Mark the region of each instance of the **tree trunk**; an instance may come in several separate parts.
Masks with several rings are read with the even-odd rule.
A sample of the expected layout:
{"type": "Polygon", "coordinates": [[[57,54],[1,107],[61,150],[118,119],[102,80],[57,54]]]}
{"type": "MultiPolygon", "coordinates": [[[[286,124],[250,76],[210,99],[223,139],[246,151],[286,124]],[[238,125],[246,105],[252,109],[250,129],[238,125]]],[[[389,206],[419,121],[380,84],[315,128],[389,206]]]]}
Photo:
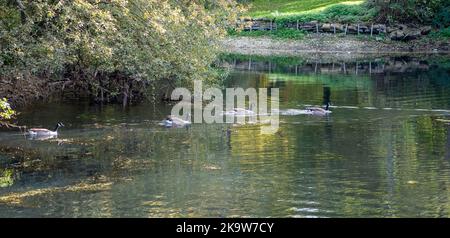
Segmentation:
{"type": "Polygon", "coordinates": [[[25,7],[21,1],[22,0],[17,0],[15,1],[18,7],[21,14],[21,20],[22,24],[26,23],[26,20],[27,16],[25,11],[25,7]]]}
{"type": "Polygon", "coordinates": [[[122,104],[123,108],[126,108],[128,102],[129,94],[129,86],[128,82],[125,81],[124,83],[123,94],[123,99],[122,104]]]}

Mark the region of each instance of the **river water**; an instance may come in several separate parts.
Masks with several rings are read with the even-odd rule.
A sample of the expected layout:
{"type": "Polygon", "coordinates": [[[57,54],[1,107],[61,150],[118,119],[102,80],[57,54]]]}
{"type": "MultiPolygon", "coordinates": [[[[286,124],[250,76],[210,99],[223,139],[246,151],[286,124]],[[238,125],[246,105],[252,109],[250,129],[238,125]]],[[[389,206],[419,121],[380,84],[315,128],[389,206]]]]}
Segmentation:
{"type": "Polygon", "coordinates": [[[233,126],[224,124],[195,124],[188,128],[163,128],[157,124],[172,110],[168,105],[139,104],[126,109],[113,105],[102,106],[64,100],[52,103],[38,103],[22,110],[18,120],[22,125],[52,128],[59,120],[65,124],[57,138],[45,140],[30,140],[18,132],[0,131],[0,217],[450,217],[450,125],[450,66],[441,60],[414,58],[399,58],[360,60],[356,62],[297,62],[293,59],[275,59],[232,57],[223,62],[231,71],[226,83],[230,87],[280,88],[280,110],[294,109],[299,111],[309,105],[322,105],[325,99],[331,101],[331,114],[327,116],[299,115],[280,115],[280,128],[276,134],[261,134],[259,124],[233,126]]]}

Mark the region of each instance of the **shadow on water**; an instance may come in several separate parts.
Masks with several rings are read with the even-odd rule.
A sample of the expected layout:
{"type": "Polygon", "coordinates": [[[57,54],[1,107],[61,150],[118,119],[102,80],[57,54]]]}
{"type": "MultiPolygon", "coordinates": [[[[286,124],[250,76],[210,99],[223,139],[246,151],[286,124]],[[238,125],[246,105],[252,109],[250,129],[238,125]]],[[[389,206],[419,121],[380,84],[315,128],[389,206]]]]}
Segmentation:
{"type": "Polygon", "coordinates": [[[226,84],[230,87],[280,88],[280,110],[302,110],[311,105],[319,106],[331,102],[332,113],[324,117],[303,114],[281,115],[279,132],[269,135],[259,133],[261,125],[194,124],[189,128],[163,128],[157,124],[172,110],[168,105],[141,104],[125,109],[112,105],[101,106],[84,103],[57,102],[46,104],[36,104],[24,109],[18,119],[21,125],[51,128],[60,120],[66,124],[57,137],[44,140],[28,140],[18,132],[0,131],[0,216],[5,217],[212,217],[373,217],[447,217],[450,211],[450,127],[446,121],[450,119],[450,72],[448,62],[442,59],[386,58],[355,62],[305,62],[294,59],[263,59],[228,58],[221,63],[232,70],[226,84]]]}

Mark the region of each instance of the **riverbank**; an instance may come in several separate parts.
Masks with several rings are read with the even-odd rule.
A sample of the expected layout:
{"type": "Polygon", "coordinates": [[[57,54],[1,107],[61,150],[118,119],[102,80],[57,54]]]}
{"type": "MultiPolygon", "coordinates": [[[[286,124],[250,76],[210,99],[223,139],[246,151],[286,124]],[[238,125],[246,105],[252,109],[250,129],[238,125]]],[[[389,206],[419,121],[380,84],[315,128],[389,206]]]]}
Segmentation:
{"type": "Polygon", "coordinates": [[[268,37],[229,37],[221,41],[225,53],[268,56],[269,55],[299,56],[307,58],[315,58],[320,57],[346,59],[354,59],[360,56],[377,55],[388,55],[397,54],[402,55],[409,54],[450,54],[450,43],[445,41],[435,40],[428,38],[406,42],[399,42],[373,37],[349,36],[341,37],[343,36],[328,34],[309,34],[302,38],[294,40],[280,39],[275,39],[268,37]]]}

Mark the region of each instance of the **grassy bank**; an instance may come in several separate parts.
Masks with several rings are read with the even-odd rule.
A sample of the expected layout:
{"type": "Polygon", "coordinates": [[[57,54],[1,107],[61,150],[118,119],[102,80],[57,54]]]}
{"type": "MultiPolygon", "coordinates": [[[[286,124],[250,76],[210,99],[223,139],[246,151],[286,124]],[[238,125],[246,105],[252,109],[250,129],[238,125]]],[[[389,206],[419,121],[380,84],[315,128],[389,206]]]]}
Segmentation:
{"type": "Polygon", "coordinates": [[[237,31],[233,29],[229,30],[228,35],[231,36],[236,36],[255,37],[269,37],[275,39],[302,39],[306,34],[306,32],[293,29],[282,28],[275,31],[237,31]]]}
{"type": "Polygon", "coordinates": [[[431,0],[427,1],[419,0],[397,1],[379,1],[357,0],[246,0],[249,9],[247,15],[254,18],[260,18],[262,17],[283,20],[283,19],[308,20],[338,20],[342,22],[349,22],[373,20],[379,23],[428,24],[432,24],[440,28],[450,27],[450,2],[447,0],[431,0]]]}
{"type": "Polygon", "coordinates": [[[325,22],[326,21],[352,22],[363,21],[369,21],[375,16],[376,12],[368,8],[364,1],[358,0],[313,0],[293,1],[281,0],[275,1],[257,0],[250,3],[247,15],[254,18],[271,18],[276,20],[277,22],[282,23],[285,21],[294,21],[298,20],[301,22],[313,21],[313,20],[325,22]]]}
{"type": "Polygon", "coordinates": [[[370,21],[374,17],[375,13],[369,10],[364,1],[349,0],[307,0],[299,1],[277,0],[273,1],[261,0],[255,0],[248,3],[249,9],[246,15],[255,18],[267,18],[274,19],[277,24],[277,31],[250,31],[252,32],[229,30],[229,36],[242,36],[257,37],[264,36],[276,39],[302,39],[306,33],[301,31],[297,31],[293,29],[287,29],[283,27],[284,23],[297,21],[302,22],[314,21],[325,22],[334,22],[349,23],[366,21],[370,21]]]}
{"type": "MultiPolygon", "coordinates": [[[[349,24],[366,23],[407,24],[415,25],[416,27],[433,25],[435,27],[432,33],[428,36],[422,38],[433,40],[445,40],[450,38],[450,15],[445,9],[450,9],[450,5],[444,3],[442,7],[445,10],[436,10],[431,3],[424,5],[430,7],[418,21],[415,11],[409,14],[406,10],[401,13],[395,12],[404,5],[391,5],[387,6],[383,3],[376,3],[367,1],[353,0],[277,0],[273,1],[263,0],[255,0],[251,1],[245,1],[249,9],[245,15],[254,18],[266,18],[273,19],[276,24],[276,31],[237,31],[233,29],[229,31],[229,36],[264,37],[268,37],[274,39],[303,39],[306,33],[285,27],[296,22],[307,22],[316,21],[324,23],[334,23],[349,24]]],[[[386,39],[386,34],[379,34],[374,39],[380,40],[386,39]]],[[[420,9],[420,6],[414,5],[413,9],[420,9]]],[[[442,0],[434,0],[438,3],[442,0]]],[[[408,9],[412,6],[406,5],[408,9]]]]}
{"type": "Polygon", "coordinates": [[[283,17],[292,16],[310,13],[322,11],[328,7],[341,3],[348,4],[358,4],[363,1],[357,0],[305,0],[301,1],[283,0],[255,0],[250,2],[250,7],[248,13],[249,16],[254,17],[283,17]]]}

